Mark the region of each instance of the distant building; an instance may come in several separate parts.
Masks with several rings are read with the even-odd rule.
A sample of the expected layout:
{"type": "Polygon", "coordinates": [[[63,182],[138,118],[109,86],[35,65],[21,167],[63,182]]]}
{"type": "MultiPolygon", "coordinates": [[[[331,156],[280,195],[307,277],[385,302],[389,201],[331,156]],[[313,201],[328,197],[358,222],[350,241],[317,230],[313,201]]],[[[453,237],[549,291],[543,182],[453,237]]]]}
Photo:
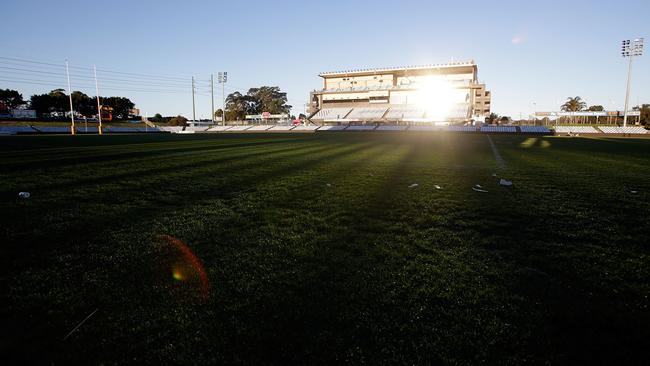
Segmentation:
{"type": "Polygon", "coordinates": [[[466,122],[472,119],[481,120],[490,114],[491,94],[478,79],[478,68],[474,61],[435,65],[383,68],[330,72],[318,74],[323,80],[323,88],[310,93],[309,111],[311,120],[318,123],[451,123],[466,122]]]}

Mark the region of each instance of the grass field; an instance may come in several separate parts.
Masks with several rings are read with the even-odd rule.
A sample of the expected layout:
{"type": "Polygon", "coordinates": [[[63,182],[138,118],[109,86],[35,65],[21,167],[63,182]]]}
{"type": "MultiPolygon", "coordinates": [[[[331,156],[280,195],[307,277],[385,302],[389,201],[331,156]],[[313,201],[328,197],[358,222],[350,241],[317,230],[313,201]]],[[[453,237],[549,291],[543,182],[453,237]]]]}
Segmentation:
{"type": "Polygon", "coordinates": [[[147,363],[152,364],[495,364],[645,364],[650,357],[650,259],[648,252],[650,209],[650,140],[636,139],[491,136],[506,166],[499,167],[486,135],[320,133],[293,135],[17,136],[0,138],[0,237],[2,244],[2,355],[12,363],[99,364],[147,363]],[[513,181],[514,187],[501,187],[493,173],[513,181]],[[18,199],[18,191],[31,191],[31,199],[18,199]],[[95,310],[92,316],[64,340],[70,331],[95,310]],[[480,183],[488,193],[472,191],[480,183]]]}

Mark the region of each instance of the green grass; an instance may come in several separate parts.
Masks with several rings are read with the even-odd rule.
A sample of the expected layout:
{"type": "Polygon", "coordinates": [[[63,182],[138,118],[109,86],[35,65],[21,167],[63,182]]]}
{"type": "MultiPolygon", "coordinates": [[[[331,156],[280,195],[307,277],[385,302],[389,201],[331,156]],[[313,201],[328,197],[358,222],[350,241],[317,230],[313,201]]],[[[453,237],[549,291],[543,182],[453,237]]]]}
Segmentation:
{"type": "Polygon", "coordinates": [[[644,364],[650,356],[649,257],[650,140],[639,139],[491,136],[507,165],[499,170],[485,135],[438,134],[318,133],[294,135],[16,136],[0,138],[0,240],[2,244],[2,355],[12,363],[103,364],[452,364],[644,364]],[[204,265],[210,284],[208,289],[187,266],[187,261],[163,234],[184,241],[204,265]],[[64,341],[65,335],[96,308],[98,312],[64,341]],[[514,181],[512,188],[500,187],[493,173],[514,181]],[[186,280],[174,280],[171,268],[183,268],[186,280]],[[33,193],[28,201],[17,198],[19,190],[33,193]],[[481,184],[489,193],[473,192],[474,184],[481,184]]]}

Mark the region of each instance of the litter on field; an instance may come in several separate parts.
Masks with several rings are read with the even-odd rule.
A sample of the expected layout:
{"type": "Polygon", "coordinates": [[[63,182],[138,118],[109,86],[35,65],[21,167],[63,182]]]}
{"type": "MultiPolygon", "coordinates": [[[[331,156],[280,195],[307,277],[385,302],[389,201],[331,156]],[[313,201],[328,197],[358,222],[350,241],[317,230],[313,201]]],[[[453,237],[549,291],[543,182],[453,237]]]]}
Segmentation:
{"type": "Polygon", "coordinates": [[[631,190],[630,193],[635,194],[637,194],[639,192],[635,190],[631,190]]]}
{"type": "Polygon", "coordinates": [[[19,192],[18,195],[19,198],[27,199],[30,198],[31,195],[30,192],[19,192]]]}
{"type": "Polygon", "coordinates": [[[435,189],[440,190],[442,189],[442,187],[438,185],[434,185],[435,189]]]}
{"type": "Polygon", "coordinates": [[[330,183],[326,183],[327,188],[328,187],[331,187],[331,184],[330,183]]]}
{"type": "Polygon", "coordinates": [[[493,173],[492,176],[493,177],[497,177],[498,176],[497,173],[493,173]]]}
{"type": "Polygon", "coordinates": [[[511,186],[513,185],[512,181],[509,181],[505,179],[501,178],[499,182],[500,185],[503,186],[511,186]]]}
{"type": "Polygon", "coordinates": [[[483,189],[482,185],[478,184],[476,184],[472,189],[477,192],[485,193],[489,192],[487,190],[483,189]]]}
{"type": "Polygon", "coordinates": [[[409,184],[408,188],[413,188],[418,187],[418,184],[416,183],[414,183],[410,185],[409,184]]]}

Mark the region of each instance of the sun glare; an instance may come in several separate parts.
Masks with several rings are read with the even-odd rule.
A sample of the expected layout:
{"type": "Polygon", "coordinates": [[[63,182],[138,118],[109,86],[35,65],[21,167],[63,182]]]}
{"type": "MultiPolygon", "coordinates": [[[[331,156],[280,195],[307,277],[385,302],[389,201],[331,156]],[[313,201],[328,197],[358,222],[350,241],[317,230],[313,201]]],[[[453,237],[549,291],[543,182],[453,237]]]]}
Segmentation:
{"type": "Polygon", "coordinates": [[[446,120],[455,104],[463,100],[462,91],[455,88],[447,81],[436,77],[424,78],[419,84],[415,95],[416,103],[427,112],[427,118],[436,121],[442,121],[446,120]]]}

